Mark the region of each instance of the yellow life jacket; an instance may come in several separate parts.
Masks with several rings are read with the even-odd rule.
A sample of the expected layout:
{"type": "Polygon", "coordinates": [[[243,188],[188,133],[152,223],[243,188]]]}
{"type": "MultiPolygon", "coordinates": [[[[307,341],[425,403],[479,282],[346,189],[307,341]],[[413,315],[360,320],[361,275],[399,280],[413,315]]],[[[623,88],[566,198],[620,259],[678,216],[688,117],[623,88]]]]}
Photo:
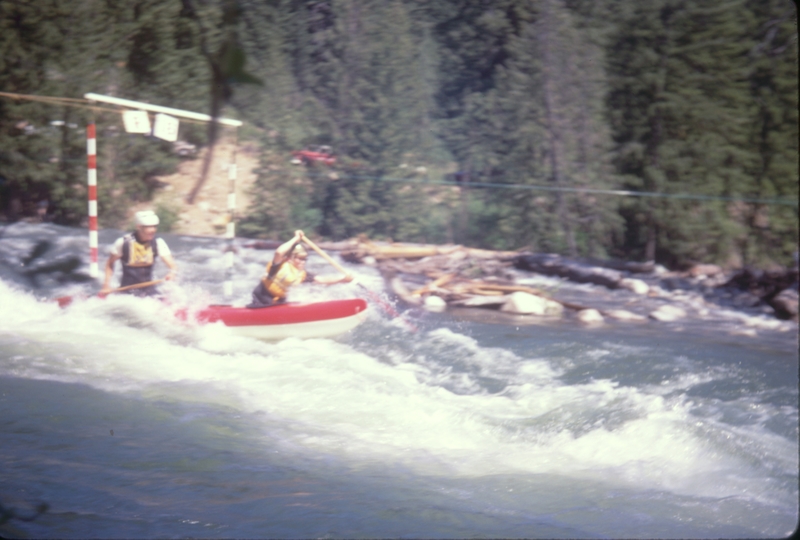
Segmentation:
{"type": "Polygon", "coordinates": [[[293,265],[286,261],[280,265],[274,275],[270,275],[272,270],[272,263],[270,262],[266,268],[266,275],[262,278],[262,282],[266,290],[272,295],[274,300],[281,300],[286,298],[289,287],[303,282],[306,278],[307,273],[303,270],[299,270],[293,265]]]}

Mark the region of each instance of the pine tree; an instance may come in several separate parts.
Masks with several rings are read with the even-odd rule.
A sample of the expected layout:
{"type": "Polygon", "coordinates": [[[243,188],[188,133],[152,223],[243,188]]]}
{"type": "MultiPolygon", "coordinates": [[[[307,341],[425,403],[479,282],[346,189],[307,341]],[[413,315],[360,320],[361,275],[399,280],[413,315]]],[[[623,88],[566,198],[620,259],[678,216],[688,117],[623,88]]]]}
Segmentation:
{"type": "Polygon", "coordinates": [[[348,236],[364,232],[372,235],[389,236],[396,234],[410,218],[396,208],[406,198],[397,196],[398,190],[394,184],[381,180],[387,172],[396,171],[406,155],[422,145],[420,128],[426,115],[423,85],[418,75],[419,48],[412,35],[411,21],[402,2],[364,1],[314,2],[293,2],[286,6],[300,38],[288,51],[299,94],[303,96],[295,110],[303,125],[314,125],[314,129],[306,129],[307,139],[298,142],[305,144],[333,144],[341,161],[337,173],[342,179],[331,183],[322,172],[313,167],[309,169],[309,182],[314,188],[302,205],[306,210],[317,209],[322,215],[320,233],[336,237],[348,236]]]}
{"type": "MultiPolygon", "coordinates": [[[[747,57],[748,80],[751,98],[754,102],[748,133],[748,142],[757,154],[753,169],[748,171],[754,179],[747,194],[755,198],[782,198],[790,202],[798,200],[798,117],[797,18],[796,6],[784,0],[765,2],[747,2],[746,7],[750,14],[748,33],[751,37],[747,57]]],[[[789,265],[798,248],[798,217],[797,206],[785,205],[753,205],[735,207],[746,227],[746,234],[739,235],[737,242],[745,264],[777,262],[789,265]]]]}
{"type": "Polygon", "coordinates": [[[669,264],[678,265],[701,261],[734,262],[729,258],[736,253],[736,239],[745,234],[742,221],[736,217],[736,206],[714,199],[720,197],[746,197],[752,194],[753,177],[751,172],[757,160],[757,152],[749,140],[748,119],[754,114],[747,76],[747,57],[752,45],[748,40],[748,14],[740,2],[697,1],[692,3],[664,0],[635,6],[623,19],[622,30],[609,49],[610,73],[613,90],[609,103],[618,152],[618,166],[627,179],[630,188],[660,195],[641,199],[629,205],[625,211],[628,222],[631,247],[644,247],[641,255],[650,260],[657,258],[669,264]],[[686,199],[686,195],[708,198],[704,200],[686,199]]]}
{"type": "MultiPolygon", "coordinates": [[[[12,220],[35,213],[34,206],[41,201],[48,201],[48,213],[63,223],[76,224],[85,214],[85,194],[79,206],[77,199],[83,192],[78,179],[85,181],[85,135],[82,130],[85,116],[69,106],[66,100],[60,105],[53,101],[32,102],[24,99],[13,101],[3,98],[0,102],[0,174],[4,179],[0,188],[3,198],[0,208],[12,220]],[[79,170],[83,176],[76,176],[79,170]]],[[[90,20],[79,20],[71,28],[68,23],[74,6],[66,0],[51,0],[34,6],[21,3],[3,3],[0,7],[0,48],[2,55],[0,62],[0,87],[3,91],[44,96],[75,97],[67,73],[69,66],[87,72],[85,59],[82,65],[77,58],[67,58],[63,53],[73,44],[66,40],[70,32],[89,34],[92,29],[90,20]]]]}
{"type": "MultiPolygon", "coordinates": [[[[185,108],[209,78],[197,78],[198,55],[186,51],[192,46],[181,46],[181,34],[175,23],[181,8],[179,1],[153,2],[145,0],[122,4],[111,4],[95,0],[48,0],[33,7],[20,3],[2,3],[2,23],[7,29],[0,38],[7,54],[0,78],[4,89],[26,94],[72,98],[80,98],[88,91],[185,108]]],[[[38,105],[27,103],[12,106],[4,99],[0,111],[0,131],[7,140],[5,157],[0,158],[10,164],[5,198],[20,201],[26,213],[32,213],[29,207],[41,199],[50,199],[52,214],[59,223],[76,224],[86,217],[85,125],[91,118],[87,110],[70,106],[38,105]],[[26,124],[30,126],[27,133],[17,127],[26,124]],[[50,121],[56,121],[60,126],[50,127],[50,121]]],[[[98,199],[101,222],[111,225],[121,224],[131,201],[147,199],[153,190],[152,176],[172,170],[177,161],[167,143],[155,140],[146,141],[140,136],[120,135],[120,115],[103,113],[95,116],[98,127],[98,199]]]]}
{"type": "MultiPolygon", "coordinates": [[[[438,46],[436,57],[439,63],[438,90],[435,94],[436,102],[435,124],[437,134],[457,164],[460,203],[453,226],[455,230],[455,240],[463,244],[484,245],[490,240],[491,224],[496,225],[496,209],[484,194],[469,187],[470,183],[495,180],[501,172],[497,167],[503,152],[496,149],[506,139],[501,130],[488,128],[499,121],[491,92],[495,88],[497,71],[508,58],[508,42],[518,31],[518,11],[524,2],[505,0],[497,2],[478,2],[467,0],[437,0],[425,3],[424,11],[430,20],[432,38],[438,46]]],[[[498,238],[508,238],[499,233],[498,238]]]]}
{"type": "Polygon", "coordinates": [[[579,18],[560,1],[544,0],[538,2],[456,3],[462,10],[441,10],[452,15],[437,26],[439,39],[443,44],[443,71],[449,75],[440,97],[444,119],[442,129],[449,148],[457,157],[462,170],[462,219],[472,224],[462,223],[462,241],[507,248],[525,245],[538,249],[597,255],[603,254],[620,222],[615,217],[613,204],[566,190],[589,187],[602,190],[615,182],[608,159],[608,139],[603,116],[603,98],[606,87],[603,74],[602,35],[585,40],[579,29],[579,18]],[[509,189],[477,190],[470,186],[483,183],[540,184],[546,191],[509,189]],[[470,34],[482,37],[468,43],[462,52],[455,45],[470,34]],[[463,75],[471,78],[460,88],[446,86],[463,75]],[[494,55],[480,55],[479,45],[492,49],[494,55]]]}

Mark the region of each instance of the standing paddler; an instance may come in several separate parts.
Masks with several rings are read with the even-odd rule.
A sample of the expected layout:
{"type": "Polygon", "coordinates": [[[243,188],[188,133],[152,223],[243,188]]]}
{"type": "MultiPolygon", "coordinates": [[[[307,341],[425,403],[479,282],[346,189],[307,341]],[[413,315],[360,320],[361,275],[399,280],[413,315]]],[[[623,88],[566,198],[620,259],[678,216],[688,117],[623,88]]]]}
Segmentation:
{"type": "Polygon", "coordinates": [[[158,293],[155,285],[136,287],[141,284],[153,282],[153,267],[157,259],[161,258],[170,270],[164,279],[169,280],[174,278],[177,268],[169,248],[164,240],[156,235],[159,222],[159,217],[152,211],[146,210],[135,213],[136,230],[116,240],[109,251],[109,257],[105,266],[105,277],[101,294],[107,294],[112,292],[110,285],[114,272],[114,266],[117,260],[122,261],[122,275],[119,289],[130,287],[126,292],[140,296],[151,296],[158,293]]]}
{"type": "Polygon", "coordinates": [[[301,243],[305,238],[303,230],[297,230],[292,238],[277,248],[271,262],[267,264],[264,276],[252,292],[252,302],[246,306],[250,308],[258,308],[265,307],[286,301],[289,288],[294,285],[307,282],[329,285],[350,282],[353,278],[351,274],[317,276],[305,271],[305,265],[308,255],[301,243]]]}

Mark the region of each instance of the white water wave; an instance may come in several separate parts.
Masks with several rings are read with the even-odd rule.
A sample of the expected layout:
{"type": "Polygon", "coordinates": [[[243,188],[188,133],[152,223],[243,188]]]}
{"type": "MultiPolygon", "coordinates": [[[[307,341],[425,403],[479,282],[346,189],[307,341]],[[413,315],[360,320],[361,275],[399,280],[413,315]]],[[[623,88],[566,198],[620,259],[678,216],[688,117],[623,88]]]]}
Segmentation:
{"type": "MultiPolygon", "coordinates": [[[[750,425],[721,430],[719,420],[706,418],[708,429],[698,429],[690,404],[680,396],[666,397],[651,387],[623,386],[604,378],[580,384],[565,384],[546,358],[522,358],[507,350],[481,347],[475,339],[444,329],[417,338],[429,354],[411,347],[413,354],[384,363],[371,352],[375,344],[341,343],[334,340],[289,339],[272,344],[231,336],[222,325],[188,326],[173,319],[164,305],[124,297],[87,301],[66,310],[0,284],[0,315],[5,320],[3,346],[16,352],[1,365],[6,374],[86,384],[110,392],[135,393],[146,398],[209,403],[236,409],[260,422],[265,437],[276,438],[287,448],[311,456],[327,455],[341,462],[407,468],[421,475],[471,477],[501,474],[555,474],[707,497],[744,497],[780,493],[762,473],[764,467],[778,467],[783,475],[794,444],[761,444],[756,451],[746,449],[765,436],[750,425]],[[481,377],[495,377],[505,385],[501,392],[485,392],[472,383],[481,377]],[[447,388],[455,376],[441,365],[462,364],[460,393],[447,388]],[[725,443],[735,437],[740,443],[725,443]]],[[[676,380],[673,384],[684,387],[692,381],[676,380]]],[[[603,359],[609,355],[589,353],[603,359]]]]}

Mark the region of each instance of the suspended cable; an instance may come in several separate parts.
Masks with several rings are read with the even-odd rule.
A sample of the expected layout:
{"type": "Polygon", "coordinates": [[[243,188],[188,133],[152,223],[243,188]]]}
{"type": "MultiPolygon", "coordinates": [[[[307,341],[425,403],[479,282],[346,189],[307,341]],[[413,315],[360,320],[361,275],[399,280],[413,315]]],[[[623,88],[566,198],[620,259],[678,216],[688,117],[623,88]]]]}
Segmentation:
{"type": "MultiPolygon", "coordinates": [[[[608,195],[631,197],[643,197],[709,201],[740,202],[754,204],[781,205],[798,207],[798,201],[784,198],[764,198],[734,197],[679,193],[671,194],[665,193],[623,190],[611,190],[591,188],[548,186],[533,184],[516,184],[473,182],[461,183],[453,181],[439,180],[430,180],[422,181],[415,179],[338,174],[340,178],[360,179],[393,182],[399,182],[426,185],[457,186],[474,188],[505,189],[514,189],[608,195]]],[[[0,92],[0,97],[5,97],[78,107],[103,112],[120,112],[116,109],[110,109],[92,105],[93,101],[83,99],[28,95],[4,92],[0,92]]],[[[318,173],[306,173],[310,176],[328,176],[318,173]]],[[[195,123],[205,123],[196,119],[195,123]]],[[[188,117],[186,121],[193,122],[188,117]]]]}
{"type": "MultiPolygon", "coordinates": [[[[798,201],[784,198],[759,198],[717,196],[696,194],[678,193],[673,194],[665,193],[624,190],[613,190],[590,188],[547,186],[532,184],[516,184],[473,182],[459,182],[443,180],[420,180],[416,179],[351,175],[336,174],[343,178],[409,183],[421,185],[430,185],[453,186],[476,188],[484,188],[513,189],[564,192],[635,197],[644,197],[735,202],[741,202],[755,204],[783,205],[798,207],[798,201]]],[[[327,177],[327,175],[315,173],[308,173],[309,176],[327,177]]]]}

